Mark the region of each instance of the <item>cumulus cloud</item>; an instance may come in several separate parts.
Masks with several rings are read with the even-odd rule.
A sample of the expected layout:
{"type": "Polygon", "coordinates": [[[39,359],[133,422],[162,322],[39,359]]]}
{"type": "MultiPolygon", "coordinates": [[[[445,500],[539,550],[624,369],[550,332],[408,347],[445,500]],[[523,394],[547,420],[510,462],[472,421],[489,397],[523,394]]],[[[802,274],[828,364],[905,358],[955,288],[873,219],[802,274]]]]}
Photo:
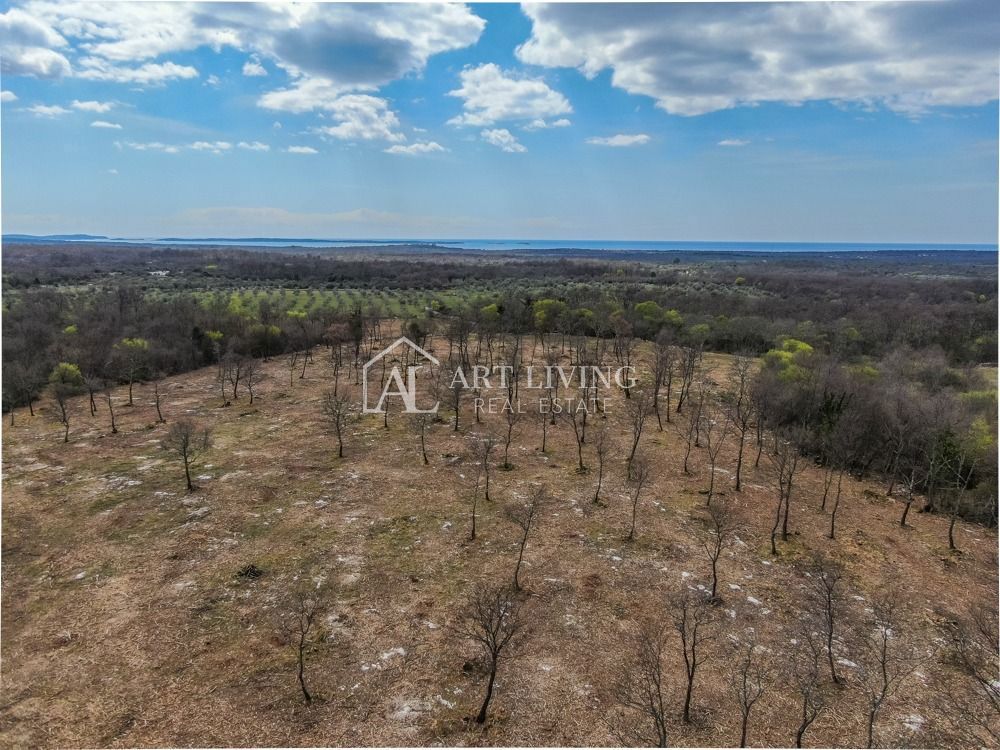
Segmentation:
{"type": "Polygon", "coordinates": [[[112,102],[86,101],[73,100],[70,106],[77,110],[86,111],[97,113],[106,113],[114,106],[112,102]]]}
{"type": "Polygon", "coordinates": [[[618,134],[608,137],[591,137],[586,140],[587,144],[614,147],[626,147],[646,144],[651,140],[649,135],[645,134],[618,134]]]}
{"type": "Polygon", "coordinates": [[[291,146],[286,149],[286,153],[295,154],[303,154],[301,155],[317,154],[318,152],[316,149],[308,146],[291,146]]]}
{"type": "Polygon", "coordinates": [[[461,87],[450,92],[450,96],[463,99],[463,114],[449,120],[450,124],[482,127],[509,120],[526,120],[534,122],[544,122],[546,118],[567,114],[573,111],[569,101],[560,93],[552,89],[541,79],[515,76],[504,72],[496,64],[488,63],[476,67],[464,69],[460,74],[461,87]]]}
{"type": "Polygon", "coordinates": [[[228,151],[232,148],[232,144],[225,141],[215,141],[211,142],[205,141],[197,141],[189,145],[191,149],[199,151],[210,151],[214,153],[221,153],[228,151]]]}
{"type": "Polygon", "coordinates": [[[717,145],[725,147],[740,147],[748,145],[750,142],[749,140],[741,139],[724,139],[719,141],[717,145]]]}
{"type": "Polygon", "coordinates": [[[53,118],[68,114],[70,110],[58,105],[47,105],[37,104],[25,109],[38,117],[53,118]]]}
{"type": "Polygon", "coordinates": [[[589,78],[610,69],[612,84],[628,92],[651,97],[661,109],[673,114],[692,115],[762,102],[800,103],[817,99],[880,105],[909,114],[940,105],[979,105],[997,98],[996,40],[1000,34],[1000,11],[994,0],[959,0],[950,2],[877,3],[671,4],[562,4],[521,6],[532,22],[532,35],[516,52],[521,61],[535,65],[576,68],[589,78]]]}
{"type": "Polygon", "coordinates": [[[112,129],[119,130],[123,128],[119,123],[114,123],[102,120],[96,120],[90,123],[90,127],[104,129],[112,129]]]}
{"type": "Polygon", "coordinates": [[[506,129],[483,129],[480,134],[484,141],[493,145],[508,153],[522,153],[527,151],[527,148],[517,141],[517,139],[506,129]]]}
{"type": "Polygon", "coordinates": [[[159,85],[171,80],[196,78],[199,74],[196,68],[171,62],[159,63],[148,63],[135,67],[117,65],[98,58],[88,57],[80,61],[82,67],[74,74],[80,78],[90,80],[147,85],[159,85]]]}
{"type": "Polygon", "coordinates": [[[174,145],[165,144],[161,142],[143,142],[121,141],[116,141],[115,144],[119,149],[126,148],[138,151],[155,151],[172,154],[180,153],[181,147],[174,145]]]}
{"type": "Polygon", "coordinates": [[[147,3],[88,2],[84,0],[32,0],[0,17],[0,29],[4,40],[3,75],[35,75],[51,77],[74,74],[88,79],[147,85],[197,76],[196,69],[163,58],[205,47],[218,51],[227,46],[251,55],[242,71],[247,75],[267,73],[262,63],[269,61],[292,77],[295,95],[277,96],[260,103],[275,109],[287,101],[296,112],[317,108],[304,105],[302,95],[318,91],[335,96],[350,92],[370,91],[406,75],[421,72],[430,56],[476,43],[486,23],[463,4],[423,4],[147,3]],[[72,67],[68,56],[80,56],[72,67]]]}
{"type": "Polygon", "coordinates": [[[55,78],[71,73],[71,65],[65,55],[58,51],[68,46],[68,41],[49,24],[20,8],[13,8],[0,15],[0,40],[2,47],[0,58],[0,73],[5,76],[31,76],[41,78],[55,78]]]}
{"type": "Polygon", "coordinates": [[[390,109],[386,100],[368,95],[360,94],[343,95],[326,104],[324,108],[337,125],[316,127],[315,132],[342,140],[384,140],[392,142],[404,141],[405,137],[399,130],[400,123],[396,113],[390,109]]]}
{"type": "Polygon", "coordinates": [[[242,141],[237,144],[238,148],[246,150],[262,152],[268,152],[270,149],[270,145],[257,141],[248,142],[242,141]]]}
{"type": "Polygon", "coordinates": [[[407,145],[395,145],[384,149],[385,153],[407,155],[416,155],[437,152],[442,152],[448,150],[439,144],[430,140],[429,142],[417,142],[407,145]]]}
{"type": "Polygon", "coordinates": [[[12,91],[6,90],[2,90],[0,93],[0,102],[5,103],[10,103],[18,100],[18,97],[12,91]]]}
{"type": "Polygon", "coordinates": [[[559,119],[547,121],[543,119],[536,119],[524,126],[524,130],[530,131],[535,130],[568,127],[572,124],[570,120],[565,118],[559,118],[559,119]]]}
{"type": "Polygon", "coordinates": [[[187,144],[168,144],[156,141],[150,142],[116,141],[115,145],[120,149],[127,148],[138,151],[153,151],[171,154],[177,154],[184,150],[221,154],[231,151],[233,147],[232,143],[225,141],[197,141],[187,144]]]}
{"type": "Polygon", "coordinates": [[[253,56],[245,62],[242,68],[242,75],[249,77],[263,77],[268,75],[267,71],[256,56],[253,56]]]}

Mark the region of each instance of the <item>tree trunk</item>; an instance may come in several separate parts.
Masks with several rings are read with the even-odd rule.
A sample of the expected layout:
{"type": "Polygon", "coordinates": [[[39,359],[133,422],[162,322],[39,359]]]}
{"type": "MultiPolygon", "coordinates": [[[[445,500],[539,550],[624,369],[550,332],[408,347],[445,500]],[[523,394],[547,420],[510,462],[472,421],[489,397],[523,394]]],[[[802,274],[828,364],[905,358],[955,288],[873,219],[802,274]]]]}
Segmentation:
{"type": "Polygon", "coordinates": [[[496,666],[494,662],[491,668],[486,694],[480,710],[476,720],[477,723],[482,724],[486,722],[488,707],[492,697],[494,687],[496,672],[496,666]]]}

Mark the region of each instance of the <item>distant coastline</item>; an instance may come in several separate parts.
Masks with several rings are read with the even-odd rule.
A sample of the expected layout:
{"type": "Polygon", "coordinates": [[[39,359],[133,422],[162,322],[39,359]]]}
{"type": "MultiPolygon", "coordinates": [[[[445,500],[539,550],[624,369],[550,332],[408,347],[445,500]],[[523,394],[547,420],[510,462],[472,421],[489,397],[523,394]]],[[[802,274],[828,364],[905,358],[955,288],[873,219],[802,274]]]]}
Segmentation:
{"type": "Polygon", "coordinates": [[[105,243],[153,246],[203,246],[257,248],[337,248],[404,247],[446,251],[553,252],[574,250],[589,251],[627,251],[647,253],[661,252],[764,253],[908,252],[998,252],[998,245],[985,243],[888,243],[684,241],[570,240],[476,239],[285,238],[279,237],[118,237],[84,234],[35,235],[26,234],[4,234],[3,243],[105,243]]]}

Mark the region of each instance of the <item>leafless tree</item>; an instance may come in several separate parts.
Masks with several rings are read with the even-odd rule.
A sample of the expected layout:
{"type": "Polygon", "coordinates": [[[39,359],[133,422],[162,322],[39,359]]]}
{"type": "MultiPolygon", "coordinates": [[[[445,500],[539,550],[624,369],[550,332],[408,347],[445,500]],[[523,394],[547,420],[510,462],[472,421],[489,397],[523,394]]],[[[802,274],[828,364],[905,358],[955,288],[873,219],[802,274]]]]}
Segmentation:
{"type": "Polygon", "coordinates": [[[105,395],[110,417],[111,434],[117,434],[118,432],[114,408],[112,392],[110,388],[105,391],[105,395]]]}
{"type": "Polygon", "coordinates": [[[470,530],[469,541],[475,541],[477,532],[477,512],[480,486],[482,475],[482,467],[477,462],[475,470],[475,477],[471,494],[470,509],[470,530]]]}
{"type": "Polygon", "coordinates": [[[596,437],[594,441],[594,448],[597,459],[598,474],[593,503],[600,503],[600,495],[602,487],[605,468],[605,464],[613,448],[613,439],[611,431],[606,422],[598,429],[596,437]]]}
{"type": "Polygon", "coordinates": [[[666,390],[666,403],[664,411],[668,424],[671,420],[671,394],[678,357],[678,350],[673,344],[671,335],[665,330],[661,330],[654,341],[653,364],[652,370],[653,382],[653,398],[652,407],[657,419],[659,431],[663,431],[660,406],[660,392],[665,386],[666,390]]]}
{"type": "Polygon", "coordinates": [[[515,591],[521,591],[519,575],[524,553],[530,533],[538,518],[546,499],[544,487],[537,487],[528,502],[524,504],[513,504],[507,511],[507,517],[521,529],[517,562],[514,570],[513,585],[515,591]]]}
{"type": "Polygon", "coordinates": [[[694,687],[699,667],[706,661],[705,647],[712,637],[709,631],[712,618],[711,610],[707,600],[691,592],[685,592],[675,598],[672,604],[672,619],[673,627],[680,637],[683,659],[685,667],[685,694],[682,713],[682,718],[685,723],[691,723],[691,710],[694,687]]]}
{"type": "Polygon", "coordinates": [[[734,430],[737,441],[737,458],[735,474],[735,491],[742,491],[742,472],[744,452],[747,437],[752,429],[755,412],[755,403],[751,393],[752,376],[754,364],[750,355],[736,355],[731,368],[730,388],[726,395],[727,416],[734,430]]]}
{"type": "Polygon", "coordinates": [[[774,525],[772,527],[770,538],[772,554],[778,555],[775,542],[779,525],[782,531],[782,540],[787,542],[789,509],[794,479],[799,466],[800,454],[795,432],[775,436],[775,450],[768,455],[772,470],[772,480],[778,492],[778,502],[774,525]]]}
{"type": "Polygon", "coordinates": [[[186,486],[189,492],[195,489],[191,477],[191,467],[203,453],[211,447],[211,433],[209,428],[196,426],[191,420],[183,419],[172,424],[161,442],[161,447],[172,454],[183,462],[185,472],[186,486]]]}
{"type": "MultiPolygon", "coordinates": [[[[588,470],[583,459],[583,447],[585,443],[586,417],[586,401],[578,399],[574,402],[568,401],[563,406],[561,414],[564,420],[570,424],[576,442],[578,457],[578,465],[577,472],[582,474],[588,470]]],[[[585,393],[582,398],[586,398],[585,393]]]]}
{"type": "Polygon", "coordinates": [[[843,572],[838,564],[818,556],[814,561],[810,575],[811,590],[809,599],[812,610],[817,613],[824,644],[824,649],[832,681],[838,684],[842,681],[836,671],[834,645],[836,640],[844,603],[843,588],[843,572]]]}
{"type": "Polygon", "coordinates": [[[631,521],[629,531],[624,540],[630,542],[635,540],[637,515],[638,508],[642,492],[650,482],[652,477],[652,467],[644,454],[638,453],[634,458],[631,465],[631,474],[628,481],[631,486],[631,521]]]}
{"type": "Polygon", "coordinates": [[[154,380],[154,402],[157,415],[157,423],[166,423],[161,410],[161,399],[162,395],[160,389],[160,376],[157,376],[154,380]]]}
{"type": "Polygon", "coordinates": [[[504,435],[504,445],[502,469],[507,470],[513,468],[509,460],[509,451],[516,428],[522,415],[517,397],[513,395],[513,388],[508,389],[508,399],[504,406],[503,411],[504,420],[506,427],[504,435]]]}
{"type": "Polygon", "coordinates": [[[725,503],[718,503],[708,507],[708,521],[707,538],[701,542],[710,562],[712,579],[710,597],[713,601],[717,599],[718,575],[718,563],[723,552],[732,544],[737,526],[730,507],[725,503]]]}
{"type": "Polygon", "coordinates": [[[683,464],[683,470],[686,475],[691,475],[689,463],[691,452],[697,441],[700,424],[702,420],[704,401],[703,390],[699,390],[696,396],[692,398],[693,408],[688,408],[683,420],[672,423],[675,430],[684,441],[685,445],[683,464]]]}
{"type": "Polygon", "coordinates": [[[957,668],[955,672],[955,684],[947,686],[942,691],[946,716],[953,729],[968,745],[981,747],[1000,746],[1000,683],[997,678],[1000,668],[1000,647],[998,643],[998,620],[995,602],[982,601],[972,604],[964,615],[949,617],[946,626],[950,660],[957,668]]]}
{"type": "Polygon", "coordinates": [[[906,618],[900,596],[895,590],[888,590],[875,597],[872,602],[871,615],[865,623],[865,630],[861,639],[861,655],[858,672],[859,680],[866,699],[866,748],[874,747],[877,722],[884,705],[896,693],[919,664],[917,655],[905,630],[906,618]]]}
{"type": "Polygon", "coordinates": [[[657,624],[648,623],[637,629],[630,640],[615,687],[615,700],[626,710],[626,717],[614,728],[624,741],[631,741],[643,746],[668,747],[668,715],[667,702],[669,698],[668,676],[665,663],[669,627],[662,622],[657,624]]]}
{"type": "Polygon", "coordinates": [[[632,476],[633,462],[635,458],[645,423],[650,411],[650,401],[648,393],[640,390],[635,390],[627,405],[627,418],[631,433],[630,451],[627,461],[627,475],[632,476]]]}
{"type": "Polygon", "coordinates": [[[344,458],[344,433],[349,416],[349,401],[343,396],[331,391],[326,391],[323,397],[322,407],[323,413],[338,442],[338,458],[344,458]]]}
{"type": "Polygon", "coordinates": [[[497,442],[496,436],[489,432],[480,439],[476,445],[476,454],[485,482],[485,487],[484,498],[487,502],[491,502],[490,491],[490,459],[497,442]]]}
{"type": "Polygon", "coordinates": [[[805,733],[826,707],[827,699],[820,680],[821,664],[824,653],[824,645],[815,613],[804,611],[792,641],[790,653],[791,665],[788,675],[801,706],[799,723],[796,729],[795,748],[801,748],[805,733]]]}
{"type": "Polygon", "coordinates": [[[710,507],[714,496],[716,470],[721,450],[730,431],[730,422],[720,414],[715,413],[710,409],[704,409],[703,413],[701,433],[705,440],[705,446],[709,461],[710,474],[706,500],[706,504],[710,507]]]}
{"type": "Polygon", "coordinates": [[[302,588],[294,594],[283,628],[296,654],[297,676],[299,686],[306,704],[311,704],[313,698],[307,686],[306,677],[307,655],[314,647],[315,628],[320,609],[320,592],[302,588]]]}
{"type": "Polygon", "coordinates": [[[434,415],[427,413],[416,413],[409,416],[409,425],[412,432],[418,436],[423,465],[428,465],[429,461],[426,448],[426,433],[433,422],[434,415]]]}
{"type": "Polygon", "coordinates": [[[699,372],[702,359],[702,346],[686,346],[681,349],[679,361],[679,367],[681,379],[676,411],[681,414],[684,406],[690,395],[691,388],[699,372]]]}
{"type": "Polygon", "coordinates": [[[765,692],[765,671],[754,631],[750,629],[747,642],[741,644],[738,650],[738,659],[735,670],[730,676],[730,688],[736,699],[741,716],[741,730],[739,747],[746,747],[749,721],[752,710],[765,692]]]}
{"type": "Polygon", "coordinates": [[[460,634],[479,645],[486,662],[489,676],[485,696],[475,721],[480,724],[485,723],[494,691],[496,678],[502,661],[511,650],[515,649],[523,631],[520,613],[520,603],[510,586],[483,586],[476,588],[469,600],[460,630],[460,634]]]}
{"type": "Polygon", "coordinates": [[[247,357],[243,363],[243,372],[244,384],[249,397],[249,404],[253,404],[255,396],[254,388],[262,377],[262,373],[259,361],[253,358],[247,357]]]}

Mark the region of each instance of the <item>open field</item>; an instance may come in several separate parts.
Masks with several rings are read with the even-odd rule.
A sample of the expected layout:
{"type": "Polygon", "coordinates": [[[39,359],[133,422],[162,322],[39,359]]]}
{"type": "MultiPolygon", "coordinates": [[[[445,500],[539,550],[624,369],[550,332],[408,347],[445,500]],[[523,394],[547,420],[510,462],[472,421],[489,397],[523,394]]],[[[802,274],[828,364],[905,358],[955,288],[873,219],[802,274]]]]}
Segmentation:
{"type": "MultiPolygon", "coordinates": [[[[624,399],[617,392],[606,409],[615,441],[600,505],[594,503],[594,446],[584,448],[589,473],[576,472],[576,445],[566,422],[551,428],[543,455],[539,418],[528,414],[516,428],[509,471],[492,469],[491,503],[480,499],[477,538],[468,540],[475,446],[490,424],[476,424],[467,405],[456,433],[447,413],[427,431],[429,465],[423,466],[417,439],[402,415],[356,417],[349,425],[342,460],[319,407],[331,380],[329,357],[320,348],[302,380],[277,359],[270,361],[252,407],[245,396],[222,408],[213,366],[161,381],[165,425],[156,424],[150,385],[138,385],[135,407],[126,407],[125,388],[115,388],[119,433],[111,435],[103,403],[92,419],[84,397],[74,398],[68,445],[48,402],[31,419],[22,408],[3,432],[3,700],[0,727],[5,747],[202,745],[607,745],[623,741],[615,684],[638,621],[670,621],[669,596],[709,584],[705,498],[709,468],[705,449],[694,449],[690,476],[682,473],[683,438],[668,425],[661,433],[652,418],[640,442],[655,471],[639,504],[636,540],[626,543],[630,509],[624,467],[628,431],[624,399]],[[474,645],[455,632],[474,583],[509,581],[518,555],[519,532],[503,509],[526,500],[540,486],[550,499],[525,549],[521,600],[528,631],[514,659],[502,665],[491,717],[484,728],[471,723],[486,684],[474,645]],[[301,585],[323,591],[317,637],[306,663],[313,704],[305,706],[295,678],[295,650],[284,630],[292,592],[301,585]],[[214,445],[195,469],[197,492],[185,493],[182,467],[159,447],[169,425],[186,416],[213,428],[214,445]],[[238,575],[253,564],[262,576],[238,575]]],[[[843,639],[835,644],[844,685],[823,684],[829,703],[805,736],[805,745],[864,745],[865,708],[854,641],[869,604],[887,582],[898,585],[907,604],[906,633],[922,657],[902,688],[888,700],[877,724],[877,744],[904,747],[958,745],[942,695],[958,678],[944,634],[948,618],[975,601],[996,602],[998,540],[994,529],[957,522],[958,553],[948,551],[946,517],[913,512],[905,529],[898,525],[902,504],[883,495],[885,484],[845,478],[836,540],[827,539],[829,515],[819,509],[824,472],[810,464],[796,480],[791,503],[790,537],[773,557],[768,543],[777,497],[766,454],[756,469],[750,447],[744,490],[732,491],[733,444],[723,447],[715,488],[733,508],[741,526],[719,563],[721,601],[714,607],[690,725],[678,719],[684,669],[676,633],[668,640],[669,738],[678,745],[730,745],[739,738],[740,716],[730,686],[737,646],[754,630],[768,668],[764,693],[749,722],[752,745],[793,745],[800,707],[789,687],[789,644],[807,606],[810,558],[819,553],[842,564],[846,574],[843,639]]],[[[706,355],[715,379],[725,380],[730,357],[706,355]]]]}

